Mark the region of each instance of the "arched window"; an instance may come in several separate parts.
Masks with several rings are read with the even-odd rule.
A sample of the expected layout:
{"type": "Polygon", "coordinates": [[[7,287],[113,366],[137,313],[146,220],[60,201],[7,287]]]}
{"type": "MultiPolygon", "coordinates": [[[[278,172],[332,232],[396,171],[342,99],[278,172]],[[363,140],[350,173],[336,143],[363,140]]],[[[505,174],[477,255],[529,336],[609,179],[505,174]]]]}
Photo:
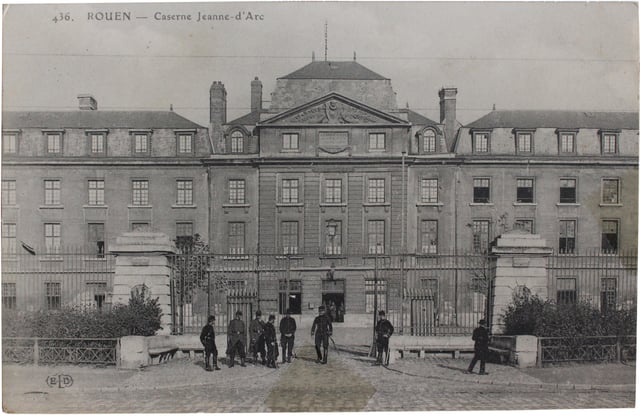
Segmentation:
{"type": "Polygon", "coordinates": [[[424,131],[423,136],[423,152],[426,153],[435,153],[436,151],[436,135],[434,131],[430,129],[428,129],[424,131]]]}
{"type": "Polygon", "coordinates": [[[243,153],[244,149],[244,136],[242,132],[237,130],[231,134],[231,153],[243,153]]]}

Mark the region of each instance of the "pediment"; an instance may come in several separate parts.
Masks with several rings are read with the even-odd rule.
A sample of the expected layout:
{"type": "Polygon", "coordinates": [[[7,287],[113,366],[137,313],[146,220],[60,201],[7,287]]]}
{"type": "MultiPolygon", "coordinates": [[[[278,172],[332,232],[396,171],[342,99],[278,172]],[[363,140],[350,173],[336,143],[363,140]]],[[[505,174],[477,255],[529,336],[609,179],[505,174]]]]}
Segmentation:
{"type": "Polygon", "coordinates": [[[332,93],[328,95],[293,109],[288,110],[282,113],[261,122],[260,125],[293,125],[316,124],[338,125],[351,124],[369,124],[378,125],[382,124],[386,125],[393,124],[405,125],[407,122],[394,116],[381,111],[336,93],[332,93]]]}

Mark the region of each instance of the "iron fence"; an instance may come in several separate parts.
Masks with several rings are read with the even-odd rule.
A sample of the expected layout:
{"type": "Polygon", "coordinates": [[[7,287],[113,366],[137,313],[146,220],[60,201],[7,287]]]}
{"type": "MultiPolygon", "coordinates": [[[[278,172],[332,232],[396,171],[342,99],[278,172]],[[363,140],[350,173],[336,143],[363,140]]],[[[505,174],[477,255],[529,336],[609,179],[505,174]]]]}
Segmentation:
{"type": "Polygon", "coordinates": [[[117,360],[118,338],[22,338],[2,337],[2,356],[3,362],[14,362],[24,364],[94,364],[115,365],[117,360]]]}
{"type": "Polygon", "coordinates": [[[575,362],[602,361],[634,361],[636,353],[636,336],[594,336],[590,337],[538,337],[538,367],[547,364],[575,362]]]}

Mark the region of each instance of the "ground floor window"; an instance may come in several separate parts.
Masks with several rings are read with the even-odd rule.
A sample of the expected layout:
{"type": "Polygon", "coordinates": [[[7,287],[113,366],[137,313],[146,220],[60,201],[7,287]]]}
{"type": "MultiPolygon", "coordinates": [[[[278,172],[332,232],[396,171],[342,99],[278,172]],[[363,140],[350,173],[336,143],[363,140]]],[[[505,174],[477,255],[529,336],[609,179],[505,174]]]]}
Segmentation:
{"type": "Polygon", "coordinates": [[[601,278],[601,312],[611,311],[615,310],[617,297],[617,283],[616,278],[601,278]]]}
{"type": "Polygon", "coordinates": [[[106,282],[87,282],[86,284],[87,288],[91,295],[91,300],[95,301],[95,305],[98,310],[102,310],[105,300],[106,300],[107,284],[106,282]]]}
{"type": "Polygon", "coordinates": [[[302,280],[290,280],[288,294],[287,291],[287,283],[285,279],[281,279],[279,282],[279,313],[284,314],[288,308],[291,314],[301,314],[302,308],[302,280]],[[288,296],[288,303],[287,300],[287,294],[288,296]]]}
{"type": "Polygon", "coordinates": [[[46,299],[47,309],[51,310],[54,309],[60,309],[61,305],[61,283],[57,282],[45,282],[46,295],[46,299]]]}
{"type": "Polygon", "coordinates": [[[377,309],[386,311],[387,307],[387,282],[383,280],[377,280],[377,291],[376,288],[376,284],[374,279],[366,279],[365,282],[365,309],[367,313],[373,313],[376,294],[377,294],[377,309]]]}
{"type": "Polygon", "coordinates": [[[557,304],[562,305],[571,304],[575,304],[577,296],[576,289],[576,278],[558,278],[556,282],[556,300],[557,304]]]}
{"type": "Polygon", "coordinates": [[[2,307],[9,309],[15,309],[17,302],[16,287],[16,283],[2,283],[2,307]]]}

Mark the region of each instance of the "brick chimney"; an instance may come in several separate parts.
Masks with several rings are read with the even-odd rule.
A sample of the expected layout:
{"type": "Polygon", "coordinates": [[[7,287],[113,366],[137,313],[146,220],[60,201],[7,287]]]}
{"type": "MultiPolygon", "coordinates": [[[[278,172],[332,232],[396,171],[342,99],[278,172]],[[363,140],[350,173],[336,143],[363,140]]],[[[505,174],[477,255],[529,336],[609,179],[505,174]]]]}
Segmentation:
{"type": "Polygon", "coordinates": [[[457,89],[454,87],[444,87],[439,90],[440,104],[440,123],[444,123],[445,136],[447,141],[453,140],[456,124],[456,103],[457,89]]]}
{"type": "Polygon", "coordinates": [[[79,109],[82,110],[91,110],[93,111],[98,109],[98,104],[96,100],[92,95],[88,94],[81,94],[77,96],[79,104],[79,109]]]}
{"type": "Polygon", "coordinates": [[[223,83],[219,81],[214,81],[210,89],[210,116],[209,133],[214,152],[224,152],[224,138],[223,125],[226,124],[227,118],[227,93],[223,83]]]}
{"type": "Polygon", "coordinates": [[[251,80],[251,112],[260,111],[262,110],[262,83],[256,76],[252,82],[251,80]]]}

